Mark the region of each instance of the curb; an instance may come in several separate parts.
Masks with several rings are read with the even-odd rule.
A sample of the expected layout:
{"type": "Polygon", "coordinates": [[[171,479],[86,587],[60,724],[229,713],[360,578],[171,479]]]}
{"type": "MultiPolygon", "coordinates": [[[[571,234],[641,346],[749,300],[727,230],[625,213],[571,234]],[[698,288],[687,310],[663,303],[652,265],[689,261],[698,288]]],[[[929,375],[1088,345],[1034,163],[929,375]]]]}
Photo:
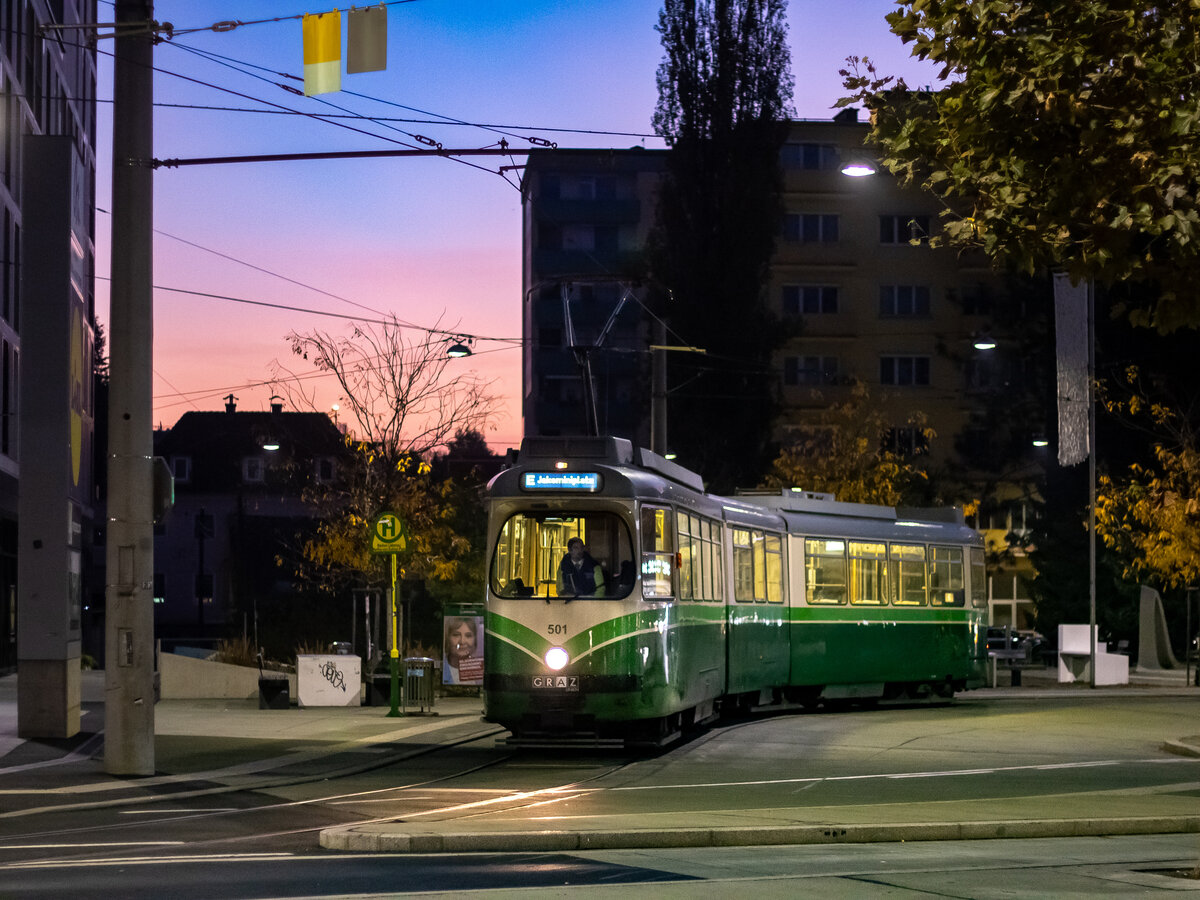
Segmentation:
{"type": "Polygon", "coordinates": [[[547,852],[783,845],[969,840],[1200,833],[1200,815],[1193,816],[1023,820],[964,823],[945,822],[878,825],[798,825],[722,828],[692,828],[606,831],[466,832],[453,833],[387,831],[360,826],[343,826],[320,831],[320,847],[331,851],[426,854],[474,852],[547,852]]]}

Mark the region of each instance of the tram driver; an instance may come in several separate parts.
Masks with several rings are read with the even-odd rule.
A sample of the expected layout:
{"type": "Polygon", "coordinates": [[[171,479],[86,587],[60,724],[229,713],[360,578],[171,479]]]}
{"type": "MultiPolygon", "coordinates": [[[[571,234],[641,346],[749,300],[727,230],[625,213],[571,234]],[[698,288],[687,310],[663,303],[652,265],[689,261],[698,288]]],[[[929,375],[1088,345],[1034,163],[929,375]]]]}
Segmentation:
{"type": "Polygon", "coordinates": [[[584,596],[602,593],[604,584],[604,575],[602,567],[588,552],[583,540],[578,537],[572,537],[567,544],[567,552],[563,557],[558,569],[557,590],[559,596],[584,596]]]}

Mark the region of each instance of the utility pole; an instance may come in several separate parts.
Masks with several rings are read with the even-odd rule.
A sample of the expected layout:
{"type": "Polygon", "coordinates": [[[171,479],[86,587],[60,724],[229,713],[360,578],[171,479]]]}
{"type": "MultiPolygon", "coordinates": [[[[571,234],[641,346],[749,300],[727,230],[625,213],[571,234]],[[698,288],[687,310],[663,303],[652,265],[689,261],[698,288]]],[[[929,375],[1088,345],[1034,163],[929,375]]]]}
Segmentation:
{"type": "Polygon", "coordinates": [[[109,339],[111,383],[109,423],[106,616],[105,771],[115,775],[154,775],[153,540],[152,351],[153,330],[152,279],[153,179],[152,153],[153,0],[116,0],[114,50],[111,298],[109,339]]]}
{"type": "Polygon", "coordinates": [[[655,321],[655,344],[651,347],[652,361],[651,369],[652,375],[651,430],[650,450],[664,456],[667,452],[667,410],[666,327],[665,321],[660,318],[655,321]]]}

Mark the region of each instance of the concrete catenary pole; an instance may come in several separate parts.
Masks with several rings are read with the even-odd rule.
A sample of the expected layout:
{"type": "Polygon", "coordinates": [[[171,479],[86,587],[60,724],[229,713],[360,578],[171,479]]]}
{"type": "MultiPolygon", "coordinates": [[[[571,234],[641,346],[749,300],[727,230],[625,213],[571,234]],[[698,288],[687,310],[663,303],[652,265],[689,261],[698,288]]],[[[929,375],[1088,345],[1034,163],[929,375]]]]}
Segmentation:
{"type": "Polygon", "coordinates": [[[152,296],[152,126],[153,0],[117,0],[114,51],[111,304],[109,339],[111,377],[109,427],[106,615],[105,770],[112,775],[154,775],[154,724],[152,360],[153,319],[152,296]]]}

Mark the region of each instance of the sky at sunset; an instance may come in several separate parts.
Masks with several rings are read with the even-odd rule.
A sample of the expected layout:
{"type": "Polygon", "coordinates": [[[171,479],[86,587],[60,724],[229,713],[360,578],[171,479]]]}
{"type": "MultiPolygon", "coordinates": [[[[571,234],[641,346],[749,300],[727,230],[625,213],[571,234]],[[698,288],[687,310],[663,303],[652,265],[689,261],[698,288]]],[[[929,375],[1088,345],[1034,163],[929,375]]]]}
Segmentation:
{"type": "MultiPolygon", "coordinates": [[[[388,70],[342,77],[342,92],[306,99],[276,85],[302,85],[302,50],[300,21],[252,22],[332,9],[284,0],[157,0],[154,16],[181,31],[233,20],[248,23],[229,31],[179,34],[155,47],[155,155],[156,159],[399,148],[419,133],[452,148],[486,148],[506,137],[514,158],[478,157],[466,164],[441,158],[299,161],[160,168],[155,175],[155,424],[169,427],[186,410],[218,410],[231,392],[245,411],[267,409],[274,360],[305,373],[307,363],[292,358],[285,336],[291,330],[348,334],[352,317],[393,314],[405,323],[476,336],[475,354],[454,364],[493,380],[505,409],[485,436],[497,451],[520,443],[521,209],[517,170],[502,178],[497,167],[522,163],[529,135],[569,147],[663,147],[649,132],[661,51],[656,26],[660,0],[417,0],[388,7],[388,70]],[[371,122],[341,117],[344,127],[303,114],[360,115],[425,121],[371,122]],[[275,304],[336,314],[321,316],[238,301],[275,304]],[[206,299],[171,288],[237,299],[206,299]]],[[[917,85],[932,82],[932,70],[913,61],[882,20],[892,0],[791,0],[789,17],[797,116],[824,119],[843,90],[837,71],[849,54],[866,55],[917,85]]],[[[107,325],[112,104],[102,101],[98,139],[97,294],[99,319],[107,325]]],[[[101,41],[99,99],[112,100],[111,41],[101,41]]],[[[322,410],[337,401],[337,389],[327,378],[308,381],[322,410]]],[[[111,3],[100,0],[100,20],[111,21],[111,3]]]]}

